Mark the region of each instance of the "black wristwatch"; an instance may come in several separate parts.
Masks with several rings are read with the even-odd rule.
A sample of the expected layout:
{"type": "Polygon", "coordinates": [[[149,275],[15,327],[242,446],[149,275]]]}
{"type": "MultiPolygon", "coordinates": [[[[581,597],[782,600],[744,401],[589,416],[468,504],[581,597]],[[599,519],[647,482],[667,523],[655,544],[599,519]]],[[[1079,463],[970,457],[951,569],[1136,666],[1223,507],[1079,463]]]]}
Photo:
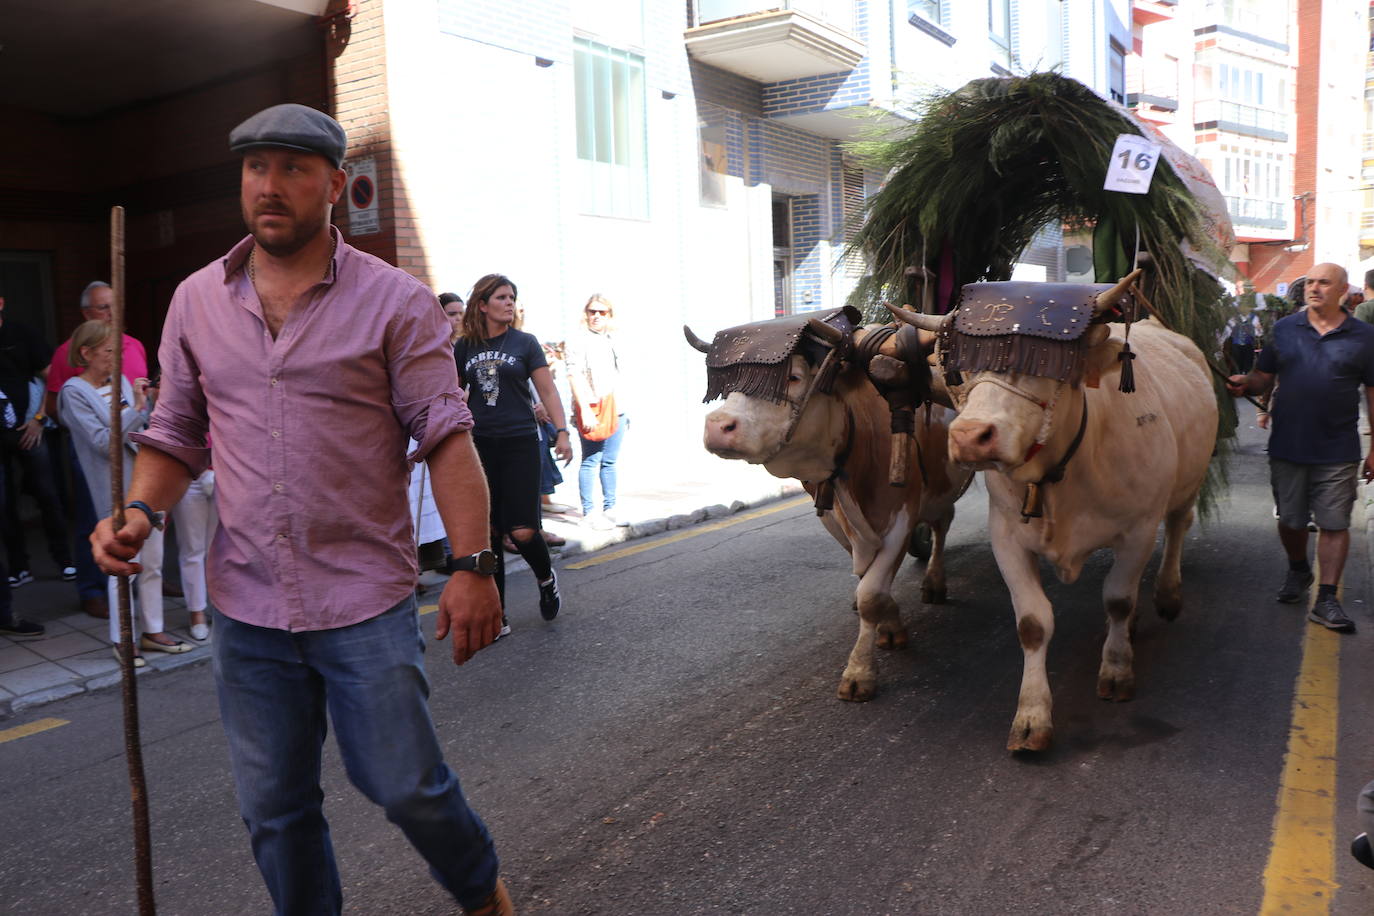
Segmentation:
{"type": "Polygon", "coordinates": [[[125,510],[132,509],[136,509],[142,512],[148,517],[153,528],[157,530],[163,530],[165,525],[165,513],[155,511],[149,505],[142,501],[132,501],[125,506],[125,510]]]}
{"type": "Polygon", "coordinates": [[[497,568],[497,555],[490,549],[484,549],[468,556],[453,559],[450,564],[450,571],[469,571],[488,576],[494,575],[497,568]]]}

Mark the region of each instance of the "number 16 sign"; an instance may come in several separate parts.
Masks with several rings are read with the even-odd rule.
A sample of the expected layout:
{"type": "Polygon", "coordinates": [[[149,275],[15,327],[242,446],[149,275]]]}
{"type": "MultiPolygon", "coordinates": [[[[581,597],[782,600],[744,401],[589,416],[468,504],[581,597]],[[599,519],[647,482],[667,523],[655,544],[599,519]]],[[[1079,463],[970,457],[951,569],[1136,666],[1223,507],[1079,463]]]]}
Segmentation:
{"type": "Polygon", "coordinates": [[[1152,178],[1159,159],[1161,145],[1150,141],[1143,136],[1132,134],[1120,134],[1117,139],[1112,153],[1104,183],[1104,190],[1143,194],[1148,193],[1152,178]]]}

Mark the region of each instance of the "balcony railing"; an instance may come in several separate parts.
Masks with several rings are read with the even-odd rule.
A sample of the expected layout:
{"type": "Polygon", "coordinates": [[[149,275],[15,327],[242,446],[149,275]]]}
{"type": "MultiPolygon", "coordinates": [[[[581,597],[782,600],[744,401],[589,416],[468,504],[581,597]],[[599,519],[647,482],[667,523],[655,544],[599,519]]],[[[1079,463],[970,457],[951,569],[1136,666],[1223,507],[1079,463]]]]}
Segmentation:
{"type": "Polygon", "coordinates": [[[1233,223],[1238,225],[1274,229],[1286,228],[1287,223],[1287,210],[1290,206],[1285,203],[1271,200],[1228,196],[1224,198],[1233,223]]]}
{"type": "Polygon", "coordinates": [[[1275,139],[1288,139],[1288,117],[1284,113],[1224,100],[1210,100],[1197,103],[1194,107],[1194,121],[1199,124],[1214,124],[1218,127],[1253,136],[1275,139]]]}
{"type": "Polygon", "coordinates": [[[852,34],[855,28],[855,0],[696,0],[696,26],[763,12],[782,10],[792,10],[802,12],[852,34]]]}

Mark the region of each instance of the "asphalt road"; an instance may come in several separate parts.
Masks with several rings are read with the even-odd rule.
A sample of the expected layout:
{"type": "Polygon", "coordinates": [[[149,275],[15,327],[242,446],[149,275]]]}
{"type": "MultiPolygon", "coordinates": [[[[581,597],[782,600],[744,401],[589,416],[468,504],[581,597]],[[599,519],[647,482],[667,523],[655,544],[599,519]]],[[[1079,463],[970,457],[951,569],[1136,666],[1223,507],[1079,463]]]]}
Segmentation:
{"type": "MultiPolygon", "coordinates": [[[[569,609],[552,625],[539,620],[532,581],[512,589],[513,635],[455,670],[444,646],[431,647],[432,708],[451,763],[494,833],[519,911],[561,914],[1202,914],[1259,913],[1306,624],[1299,609],[1271,600],[1284,563],[1274,536],[1259,440],[1250,434],[1233,468],[1231,498],[1214,521],[1193,531],[1184,558],[1185,609],[1172,625],[1143,612],[1136,641],[1137,699],[1119,706],[1095,699],[1095,679],[1104,628],[1099,593],[1109,558],[1098,555],[1075,586],[1051,585],[1058,620],[1050,657],[1056,728],[1054,748],[1039,756],[1011,756],[1004,749],[1022,668],[1008,599],[988,546],[981,484],[961,503],[949,549],[949,605],[922,606],[917,565],[898,574],[899,599],[912,636],[909,650],[882,654],[878,698],[867,704],[843,703],[833,695],[856,629],[846,557],[802,504],[633,554],[562,574],[569,609]]],[[[119,694],[109,692],[54,704],[0,723],[0,732],[54,716],[69,724],[0,744],[0,913],[107,914],[135,912],[119,694]]],[[[270,912],[236,809],[208,666],[140,680],[159,907],[164,914],[256,914],[270,912]]],[[[1366,726],[1374,681],[1374,618],[1367,603],[1367,546],[1360,528],[1346,575],[1345,599],[1362,632],[1342,640],[1335,821],[1310,840],[1334,848],[1336,885],[1330,906],[1315,897],[1310,912],[1374,912],[1374,875],[1348,858],[1356,794],[1374,774],[1374,742],[1366,726]]],[[[331,747],[324,785],[350,913],[423,914],[455,912],[396,830],[348,784],[331,747]]]]}

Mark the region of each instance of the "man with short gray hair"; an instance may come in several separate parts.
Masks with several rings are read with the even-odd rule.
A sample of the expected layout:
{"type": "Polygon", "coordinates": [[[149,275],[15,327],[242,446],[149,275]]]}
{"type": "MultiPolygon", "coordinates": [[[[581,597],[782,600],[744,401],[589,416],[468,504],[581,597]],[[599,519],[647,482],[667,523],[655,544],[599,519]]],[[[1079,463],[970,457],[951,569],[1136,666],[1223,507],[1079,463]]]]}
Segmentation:
{"type": "Polygon", "coordinates": [[[1359,478],[1374,479],[1374,451],[1362,459],[1358,428],[1361,385],[1374,416],[1374,327],[1355,319],[1342,305],[1348,291],[1347,273],[1341,266],[1325,262],[1310,269],[1302,293],[1306,308],[1278,321],[1254,368],[1246,375],[1231,375],[1226,386],[1233,397],[1266,394],[1280,383],[1283,392],[1274,400],[1269,448],[1272,489],[1279,516],[1278,534],[1289,561],[1289,571],[1275,598],[1282,603],[1302,603],[1315,577],[1307,559],[1308,521],[1315,521],[1319,534],[1317,546],[1320,580],[1316,597],[1307,619],[1339,632],[1355,632],[1356,626],[1344,611],[1336,595],[1350,545],[1349,526],[1359,478]]]}

